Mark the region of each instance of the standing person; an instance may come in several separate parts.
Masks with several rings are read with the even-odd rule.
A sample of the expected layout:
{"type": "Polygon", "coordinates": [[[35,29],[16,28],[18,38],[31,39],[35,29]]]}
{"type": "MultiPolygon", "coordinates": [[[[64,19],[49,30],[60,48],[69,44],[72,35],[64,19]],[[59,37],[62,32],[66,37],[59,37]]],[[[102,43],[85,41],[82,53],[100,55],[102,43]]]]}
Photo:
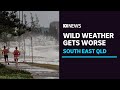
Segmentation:
{"type": "Polygon", "coordinates": [[[4,55],[5,63],[8,63],[9,66],[8,56],[9,50],[5,48],[7,47],[5,45],[4,48],[2,51],[2,55],[4,55]]]}
{"type": "Polygon", "coordinates": [[[18,48],[16,47],[13,53],[14,55],[14,60],[16,63],[17,66],[18,64],[18,58],[20,54],[20,51],[16,49],[18,48]]]}

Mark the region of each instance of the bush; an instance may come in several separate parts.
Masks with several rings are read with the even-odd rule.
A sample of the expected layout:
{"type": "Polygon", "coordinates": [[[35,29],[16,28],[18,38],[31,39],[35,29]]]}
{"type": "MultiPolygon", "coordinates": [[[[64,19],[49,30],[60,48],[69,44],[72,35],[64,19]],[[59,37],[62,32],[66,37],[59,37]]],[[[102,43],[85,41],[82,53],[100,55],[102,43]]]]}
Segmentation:
{"type": "Polygon", "coordinates": [[[0,69],[2,68],[6,68],[4,67],[6,66],[0,63],[0,69]]]}
{"type": "Polygon", "coordinates": [[[12,68],[4,67],[6,66],[0,63],[0,79],[32,79],[33,78],[30,73],[31,72],[29,72],[22,70],[10,69],[12,68]]]}

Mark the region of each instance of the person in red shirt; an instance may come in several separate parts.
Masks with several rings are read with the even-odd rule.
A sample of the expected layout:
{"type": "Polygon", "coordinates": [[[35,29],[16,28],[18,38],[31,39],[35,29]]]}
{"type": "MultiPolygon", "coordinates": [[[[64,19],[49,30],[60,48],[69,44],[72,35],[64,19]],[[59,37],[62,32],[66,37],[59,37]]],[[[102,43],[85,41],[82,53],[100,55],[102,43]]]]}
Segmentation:
{"type": "Polygon", "coordinates": [[[17,65],[18,63],[18,58],[20,55],[20,51],[17,50],[17,47],[16,47],[13,53],[14,55],[14,59],[16,63],[17,65]]]}
{"type": "Polygon", "coordinates": [[[10,50],[6,49],[5,45],[4,48],[2,51],[2,55],[4,55],[5,63],[8,63],[9,66],[8,55],[9,51],[10,50]]]}

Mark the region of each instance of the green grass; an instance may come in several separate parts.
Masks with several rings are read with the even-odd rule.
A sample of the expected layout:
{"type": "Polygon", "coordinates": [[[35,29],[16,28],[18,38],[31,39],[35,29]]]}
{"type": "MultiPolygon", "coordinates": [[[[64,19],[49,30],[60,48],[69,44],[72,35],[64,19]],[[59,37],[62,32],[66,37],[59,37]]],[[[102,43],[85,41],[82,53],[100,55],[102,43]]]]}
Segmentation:
{"type": "Polygon", "coordinates": [[[33,66],[34,66],[46,68],[55,70],[59,70],[59,66],[57,65],[45,64],[33,63],[26,63],[33,66]]]}
{"type": "Polygon", "coordinates": [[[0,63],[0,79],[32,79],[33,78],[30,73],[26,71],[13,69],[12,68],[4,67],[6,66],[0,63]]]}

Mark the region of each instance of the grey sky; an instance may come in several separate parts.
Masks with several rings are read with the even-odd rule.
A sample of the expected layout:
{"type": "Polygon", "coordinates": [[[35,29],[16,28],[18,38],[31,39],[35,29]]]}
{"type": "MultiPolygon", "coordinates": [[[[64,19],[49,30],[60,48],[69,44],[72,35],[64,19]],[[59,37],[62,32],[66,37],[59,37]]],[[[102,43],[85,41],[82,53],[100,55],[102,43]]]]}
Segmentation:
{"type": "MultiPolygon", "coordinates": [[[[29,17],[31,17],[30,12],[31,12],[34,17],[35,15],[36,13],[39,19],[39,23],[40,25],[45,27],[49,27],[50,22],[55,21],[59,21],[59,11],[24,11],[22,12],[27,15],[27,21],[30,22],[31,22],[31,18],[29,17]]],[[[35,17],[34,20],[36,19],[35,17]]]]}

